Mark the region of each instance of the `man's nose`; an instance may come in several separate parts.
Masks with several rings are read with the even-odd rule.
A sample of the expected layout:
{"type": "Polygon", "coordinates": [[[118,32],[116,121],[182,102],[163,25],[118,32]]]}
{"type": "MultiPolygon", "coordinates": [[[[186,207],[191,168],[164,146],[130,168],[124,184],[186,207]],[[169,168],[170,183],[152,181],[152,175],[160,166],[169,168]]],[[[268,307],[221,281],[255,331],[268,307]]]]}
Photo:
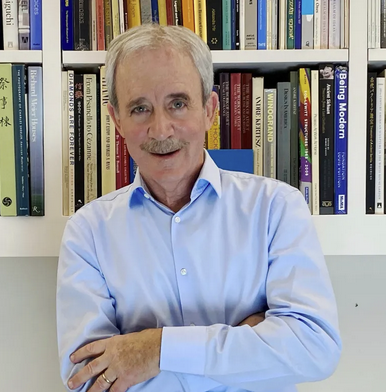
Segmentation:
{"type": "Polygon", "coordinates": [[[174,129],[169,115],[163,110],[159,110],[152,113],[150,125],[148,131],[148,136],[157,140],[164,140],[175,134],[174,133],[174,129]]]}

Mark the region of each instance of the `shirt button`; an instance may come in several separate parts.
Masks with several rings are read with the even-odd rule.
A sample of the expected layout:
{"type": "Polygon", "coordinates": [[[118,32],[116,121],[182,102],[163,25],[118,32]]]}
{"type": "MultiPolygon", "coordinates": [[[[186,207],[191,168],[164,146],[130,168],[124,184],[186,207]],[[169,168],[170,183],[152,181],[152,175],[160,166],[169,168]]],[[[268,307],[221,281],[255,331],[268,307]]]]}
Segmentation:
{"type": "Polygon", "coordinates": [[[195,323],[190,323],[190,326],[195,326],[195,323]]]}
{"type": "Polygon", "coordinates": [[[187,270],[184,268],[182,268],[180,272],[181,274],[181,275],[185,276],[187,274],[187,270]]]}
{"type": "Polygon", "coordinates": [[[150,197],[146,192],[144,195],[145,198],[150,199],[150,197]]]}
{"type": "Polygon", "coordinates": [[[176,218],[174,219],[176,223],[179,223],[181,220],[181,218],[177,216],[178,217],[174,217],[176,218]]]}

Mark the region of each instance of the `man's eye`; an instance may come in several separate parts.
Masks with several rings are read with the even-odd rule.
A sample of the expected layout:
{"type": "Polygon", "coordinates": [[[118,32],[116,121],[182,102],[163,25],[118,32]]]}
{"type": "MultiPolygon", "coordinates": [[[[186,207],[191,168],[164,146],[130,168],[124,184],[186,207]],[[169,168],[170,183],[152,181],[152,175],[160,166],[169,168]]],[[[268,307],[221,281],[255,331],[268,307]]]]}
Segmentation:
{"type": "Polygon", "coordinates": [[[147,111],[147,108],[144,106],[137,106],[139,107],[135,107],[132,112],[135,113],[143,113],[147,111]]]}
{"type": "Polygon", "coordinates": [[[186,105],[184,101],[180,100],[177,100],[172,103],[173,110],[174,109],[181,109],[185,107],[186,105]]]}

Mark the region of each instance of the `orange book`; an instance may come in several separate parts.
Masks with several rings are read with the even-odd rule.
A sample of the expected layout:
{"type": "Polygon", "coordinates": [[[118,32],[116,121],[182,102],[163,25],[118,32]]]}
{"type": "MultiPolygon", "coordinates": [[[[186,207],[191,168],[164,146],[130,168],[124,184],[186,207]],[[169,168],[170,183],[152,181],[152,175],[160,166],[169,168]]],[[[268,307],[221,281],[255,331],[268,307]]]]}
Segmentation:
{"type": "Polygon", "coordinates": [[[193,0],[182,0],[183,23],[183,26],[189,28],[191,31],[195,32],[194,13],[194,7],[193,0]]]}
{"type": "Polygon", "coordinates": [[[104,20],[104,1],[102,0],[97,0],[96,6],[97,16],[97,50],[105,51],[105,41],[104,20]]]}
{"type": "Polygon", "coordinates": [[[166,0],[158,0],[158,6],[159,20],[159,24],[163,26],[166,26],[167,24],[167,17],[166,4],[166,0]]]}
{"type": "Polygon", "coordinates": [[[141,25],[141,19],[140,4],[140,0],[127,0],[128,18],[128,26],[129,28],[141,25]]]}

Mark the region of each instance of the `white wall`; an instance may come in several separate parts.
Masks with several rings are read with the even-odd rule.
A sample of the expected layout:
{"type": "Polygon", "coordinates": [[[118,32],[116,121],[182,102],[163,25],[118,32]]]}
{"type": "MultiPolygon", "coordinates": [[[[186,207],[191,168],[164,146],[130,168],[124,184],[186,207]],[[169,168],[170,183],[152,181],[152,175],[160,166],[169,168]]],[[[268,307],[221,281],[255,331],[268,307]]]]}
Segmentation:
{"type": "MultiPolygon", "coordinates": [[[[65,392],[59,377],[56,344],[55,311],[56,259],[42,258],[8,259],[2,258],[0,262],[0,296],[1,300],[0,347],[1,391],[24,392],[65,392]]],[[[329,257],[327,261],[337,297],[344,348],[342,359],[337,371],[332,378],[323,382],[299,386],[299,392],[345,392],[384,391],[386,383],[386,257],[329,257]]]]}

